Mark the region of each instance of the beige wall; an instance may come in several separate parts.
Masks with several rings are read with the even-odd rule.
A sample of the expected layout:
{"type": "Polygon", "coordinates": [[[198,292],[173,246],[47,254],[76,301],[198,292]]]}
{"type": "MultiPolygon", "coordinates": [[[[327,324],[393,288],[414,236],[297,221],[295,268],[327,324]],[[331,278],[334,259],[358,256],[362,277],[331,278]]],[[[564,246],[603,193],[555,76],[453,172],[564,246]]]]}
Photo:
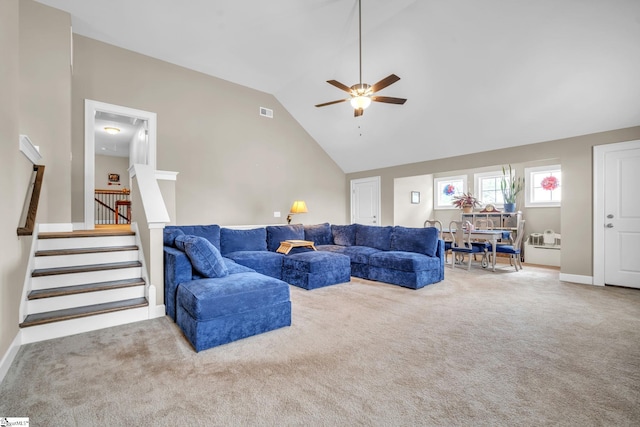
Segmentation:
{"type": "Polygon", "coordinates": [[[100,155],[95,155],[95,189],[121,190],[129,187],[129,174],[128,170],[130,158],[100,155]],[[120,185],[109,185],[108,176],[111,173],[115,173],[120,175],[120,185]]]}
{"type": "Polygon", "coordinates": [[[293,200],[300,199],[306,200],[310,213],[296,216],[296,220],[306,223],[329,222],[344,223],[347,219],[345,174],[278,102],[273,96],[80,36],[74,35],[73,110],[72,114],[73,154],[73,183],[72,208],[74,221],[83,221],[83,108],[85,98],[158,113],[157,169],[180,172],[176,186],[176,215],[178,224],[203,223],[217,223],[229,225],[283,223],[293,200]],[[273,109],[274,119],[262,118],[258,113],[261,106],[273,109]],[[281,218],[273,218],[274,210],[282,213],[281,218]]]}
{"type": "Polygon", "coordinates": [[[559,159],[562,166],[563,190],[563,198],[560,219],[560,225],[562,236],[562,261],[561,272],[565,274],[592,276],[592,223],[592,147],[598,145],[640,139],[640,126],[630,128],[545,142],[474,154],[348,174],[347,180],[381,175],[381,204],[383,223],[389,225],[394,224],[394,179],[402,177],[407,177],[444,172],[479,168],[496,165],[521,163],[532,164],[550,159],[559,159]]]}
{"type": "Polygon", "coordinates": [[[71,45],[71,19],[67,13],[51,8],[30,0],[20,1],[20,52],[19,56],[20,72],[20,132],[28,135],[35,145],[39,146],[46,169],[40,208],[42,217],[46,217],[48,222],[69,222],[71,218],[71,177],[70,173],[71,133],[70,123],[71,103],[71,72],[70,67],[71,45]]]}
{"type": "Polygon", "coordinates": [[[422,227],[426,219],[433,218],[432,212],[433,212],[433,175],[421,175],[412,177],[398,178],[395,179],[394,188],[394,214],[393,225],[398,225],[408,227],[422,227]],[[420,192],[420,202],[416,204],[411,203],[411,193],[415,191],[420,192]]]}
{"type": "Polygon", "coordinates": [[[24,203],[32,168],[30,161],[19,151],[18,134],[27,134],[36,145],[40,145],[43,158],[40,164],[46,164],[43,187],[37,217],[37,222],[70,221],[70,137],[69,115],[70,107],[69,39],[70,17],[66,14],[28,0],[1,0],[0,5],[0,113],[0,180],[2,184],[2,202],[0,206],[0,239],[2,246],[0,257],[0,357],[6,353],[18,332],[19,305],[32,237],[18,237],[16,232],[24,203]]]}

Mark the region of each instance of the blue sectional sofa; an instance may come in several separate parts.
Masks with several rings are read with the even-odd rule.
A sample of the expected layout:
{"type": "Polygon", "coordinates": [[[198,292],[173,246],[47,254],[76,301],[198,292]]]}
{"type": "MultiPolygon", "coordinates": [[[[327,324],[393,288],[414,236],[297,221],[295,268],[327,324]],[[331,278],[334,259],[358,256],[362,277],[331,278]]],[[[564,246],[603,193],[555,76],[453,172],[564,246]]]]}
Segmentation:
{"type": "Polygon", "coordinates": [[[288,284],[310,289],[348,282],[352,276],[418,289],[444,279],[444,242],[438,238],[438,230],[434,228],[376,227],[357,224],[347,225],[332,225],[325,223],[305,226],[299,225],[268,226],[246,230],[223,228],[217,225],[185,226],[167,226],[164,232],[165,290],[165,303],[167,315],[174,319],[193,346],[198,351],[285,326],[291,325],[291,305],[288,284]],[[305,248],[295,248],[287,255],[275,252],[283,240],[306,240],[313,241],[317,251],[305,248]]]}

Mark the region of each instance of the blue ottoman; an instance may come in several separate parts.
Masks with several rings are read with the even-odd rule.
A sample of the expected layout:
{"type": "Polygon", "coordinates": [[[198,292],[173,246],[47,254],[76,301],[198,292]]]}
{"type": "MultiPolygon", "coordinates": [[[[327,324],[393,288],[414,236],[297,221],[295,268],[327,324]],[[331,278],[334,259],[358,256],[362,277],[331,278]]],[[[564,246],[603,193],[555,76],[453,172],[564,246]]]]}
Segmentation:
{"type": "Polygon", "coordinates": [[[336,253],[311,251],[285,256],[283,261],[282,280],[288,283],[308,290],[350,281],[350,275],[351,271],[350,260],[348,256],[336,253]]]}
{"type": "Polygon", "coordinates": [[[291,326],[291,307],[289,285],[283,281],[254,272],[243,272],[220,278],[193,280],[180,285],[177,292],[176,313],[176,322],[195,349],[199,351],[286,326],[291,326]]]}

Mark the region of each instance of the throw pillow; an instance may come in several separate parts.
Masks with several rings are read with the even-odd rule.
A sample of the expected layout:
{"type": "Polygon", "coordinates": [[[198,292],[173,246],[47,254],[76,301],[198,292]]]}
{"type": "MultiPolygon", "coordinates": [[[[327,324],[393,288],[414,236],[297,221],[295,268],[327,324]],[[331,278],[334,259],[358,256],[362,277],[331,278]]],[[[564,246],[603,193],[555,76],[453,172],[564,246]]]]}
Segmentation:
{"type": "Polygon", "coordinates": [[[194,269],[204,277],[210,278],[223,277],[229,275],[228,270],[220,253],[217,248],[206,239],[198,236],[188,236],[184,242],[185,252],[189,258],[194,269]]]}
{"type": "Polygon", "coordinates": [[[163,238],[163,244],[166,246],[174,247],[175,245],[175,241],[176,237],[180,236],[185,234],[182,230],[177,228],[171,227],[167,227],[164,229],[163,238]]]}

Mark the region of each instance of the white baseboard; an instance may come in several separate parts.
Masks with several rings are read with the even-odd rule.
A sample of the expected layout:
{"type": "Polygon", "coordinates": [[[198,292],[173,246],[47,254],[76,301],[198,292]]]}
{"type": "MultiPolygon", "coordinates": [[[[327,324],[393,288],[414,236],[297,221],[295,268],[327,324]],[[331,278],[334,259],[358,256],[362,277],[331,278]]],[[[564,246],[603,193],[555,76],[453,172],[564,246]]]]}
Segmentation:
{"type": "Polygon", "coordinates": [[[595,285],[593,281],[593,276],[576,275],[563,273],[559,273],[559,280],[562,281],[582,284],[591,285],[595,285]]]}
{"type": "Polygon", "coordinates": [[[164,317],[166,313],[166,309],[164,304],[160,305],[156,305],[154,308],[153,312],[150,312],[150,319],[162,317],[164,317]]]}
{"type": "Polygon", "coordinates": [[[19,331],[9,347],[7,351],[0,362],[0,384],[8,372],[11,365],[16,356],[21,345],[21,331],[19,331]]]}

